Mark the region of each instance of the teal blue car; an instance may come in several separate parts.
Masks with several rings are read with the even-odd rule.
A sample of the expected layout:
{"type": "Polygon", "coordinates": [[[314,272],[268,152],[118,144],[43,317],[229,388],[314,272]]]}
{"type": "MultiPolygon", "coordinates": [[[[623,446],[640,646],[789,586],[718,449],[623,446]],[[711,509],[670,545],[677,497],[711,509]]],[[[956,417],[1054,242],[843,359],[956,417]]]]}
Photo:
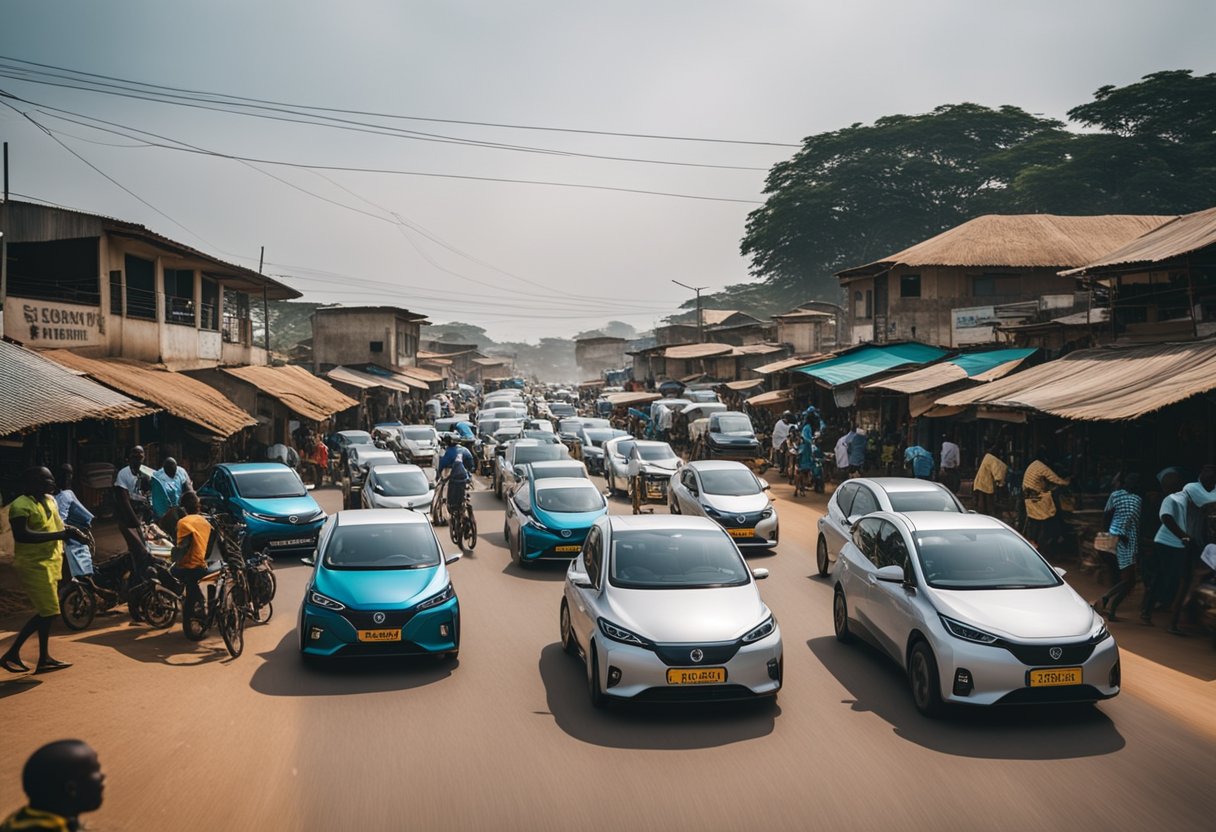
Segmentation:
{"type": "Polygon", "coordinates": [[[608,513],[607,502],[596,486],[586,478],[564,477],[539,478],[527,476],[506,501],[506,515],[504,523],[504,537],[514,563],[523,567],[542,560],[569,560],[577,556],[588,531],[595,521],[608,513]]]}
{"type": "Polygon", "coordinates": [[[208,480],[197,492],[205,507],[228,514],[246,526],[248,542],[252,551],[267,550],[271,555],[291,553],[305,554],[313,551],[319,531],[327,516],[309,492],[295,471],[280,462],[259,462],[255,463],[222,463],[215,466],[208,480]]]}
{"type": "Polygon", "coordinates": [[[436,655],[453,659],[458,655],[460,640],[460,608],[447,566],[461,557],[459,553],[445,555],[426,515],[403,509],[367,509],[338,512],[328,519],[321,532],[315,557],[304,560],[314,568],[305,589],[298,620],[299,650],[306,661],[363,657],[398,657],[436,655]]]}

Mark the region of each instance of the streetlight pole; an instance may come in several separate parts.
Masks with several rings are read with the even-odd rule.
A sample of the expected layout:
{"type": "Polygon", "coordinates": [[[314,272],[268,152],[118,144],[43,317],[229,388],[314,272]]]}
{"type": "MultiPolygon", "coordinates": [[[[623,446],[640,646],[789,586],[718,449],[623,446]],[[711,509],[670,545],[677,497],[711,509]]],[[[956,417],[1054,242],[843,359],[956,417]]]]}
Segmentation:
{"type": "Polygon", "coordinates": [[[696,295],[697,326],[698,330],[698,343],[704,343],[704,329],[701,296],[701,292],[708,287],[693,287],[676,280],[672,279],[671,282],[684,288],[694,291],[696,295]]]}

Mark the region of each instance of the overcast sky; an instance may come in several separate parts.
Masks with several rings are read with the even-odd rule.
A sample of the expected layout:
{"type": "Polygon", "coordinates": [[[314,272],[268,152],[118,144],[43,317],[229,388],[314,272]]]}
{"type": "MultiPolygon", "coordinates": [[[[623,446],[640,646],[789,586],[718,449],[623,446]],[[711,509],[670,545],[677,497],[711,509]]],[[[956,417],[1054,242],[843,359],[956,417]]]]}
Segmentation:
{"type": "MultiPolygon", "coordinates": [[[[808,135],[895,113],[923,112],[943,103],[1011,104],[1059,118],[1103,84],[1121,85],[1162,69],[1216,70],[1216,4],[1209,0],[1030,0],[1001,4],[954,0],[820,2],[816,0],[614,0],[606,3],[427,0],[266,1],[2,0],[0,56],[136,81],[318,107],[438,119],[793,144],[808,135]]],[[[93,170],[12,109],[0,107],[0,137],[10,143],[10,187],[15,194],[139,222],[218,256],[256,268],[259,246],[266,246],[266,270],[320,302],[401,304],[441,322],[457,319],[481,324],[498,341],[569,335],[616,318],[647,329],[690,295],[670,280],[717,289],[748,274],[737,245],[769,165],[792,154],[790,147],[648,139],[345,116],[433,136],[376,135],[97,94],[0,77],[0,89],[40,106],[15,102],[97,170],[93,170]],[[255,164],[165,149],[79,124],[48,106],[212,151],[276,162],[593,185],[742,201],[716,201],[593,189],[255,164]],[[741,170],[621,161],[473,146],[466,140],[593,155],[750,168],[741,170]]]]}

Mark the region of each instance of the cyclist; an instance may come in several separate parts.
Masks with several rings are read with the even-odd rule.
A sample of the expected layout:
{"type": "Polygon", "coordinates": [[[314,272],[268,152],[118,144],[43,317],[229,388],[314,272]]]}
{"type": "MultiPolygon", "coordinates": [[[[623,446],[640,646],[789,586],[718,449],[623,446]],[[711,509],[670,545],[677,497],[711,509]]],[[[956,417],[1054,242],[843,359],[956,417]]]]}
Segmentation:
{"type": "Polygon", "coordinates": [[[201,609],[203,605],[203,596],[199,586],[199,580],[207,575],[207,554],[214,532],[208,519],[200,513],[200,502],[196,493],[191,491],[181,495],[181,507],[187,512],[177,523],[177,545],[173,550],[174,563],[170,573],[184,583],[187,603],[191,609],[201,609]]]}
{"type": "Polygon", "coordinates": [[[462,453],[457,453],[452,460],[447,478],[447,504],[449,515],[454,520],[463,512],[466,492],[472,477],[466,465],[466,454],[471,461],[472,457],[467,450],[461,447],[462,453]]]}
{"type": "Polygon", "coordinates": [[[450,470],[454,465],[455,461],[459,459],[467,477],[466,484],[471,480],[471,471],[475,470],[475,460],[471,451],[451,435],[446,435],[444,439],[445,450],[438,463],[436,471],[436,486],[435,503],[437,516],[433,519],[436,524],[443,524],[444,491],[447,487],[450,470]]]}

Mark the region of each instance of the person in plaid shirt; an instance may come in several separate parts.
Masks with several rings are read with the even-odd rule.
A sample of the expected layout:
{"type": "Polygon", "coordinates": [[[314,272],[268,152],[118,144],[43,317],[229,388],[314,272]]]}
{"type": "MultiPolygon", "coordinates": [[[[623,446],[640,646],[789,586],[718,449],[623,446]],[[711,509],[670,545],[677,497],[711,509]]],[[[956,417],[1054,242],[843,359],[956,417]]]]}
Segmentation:
{"type": "Polygon", "coordinates": [[[1133,472],[1124,478],[1122,487],[1109,496],[1104,515],[1108,520],[1108,533],[1117,538],[1116,555],[1119,570],[1117,583],[1094,604],[1095,609],[1112,621],[1117,621],[1117,606],[1130,592],[1135,584],[1136,563],[1139,555],[1139,527],[1142,505],[1139,476],[1133,472]]]}

